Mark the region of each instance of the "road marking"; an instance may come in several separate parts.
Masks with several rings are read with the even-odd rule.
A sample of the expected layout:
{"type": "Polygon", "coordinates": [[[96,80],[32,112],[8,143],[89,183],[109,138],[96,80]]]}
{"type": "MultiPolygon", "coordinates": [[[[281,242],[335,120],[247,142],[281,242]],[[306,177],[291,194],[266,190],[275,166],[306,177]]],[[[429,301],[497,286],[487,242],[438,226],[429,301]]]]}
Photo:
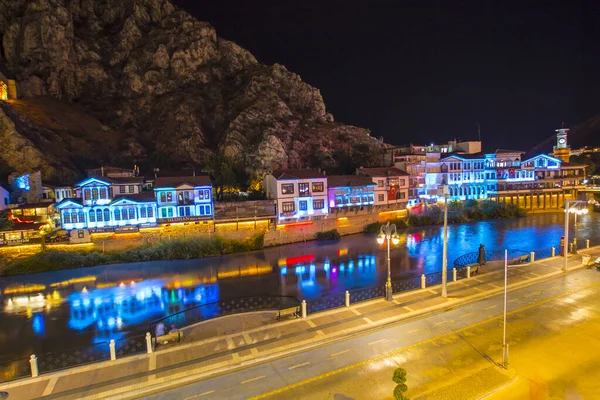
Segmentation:
{"type": "Polygon", "coordinates": [[[54,389],[55,386],[58,380],[58,377],[54,377],[49,380],[47,385],[42,395],[45,396],[50,395],[54,389]]]}
{"type": "MultiPolygon", "coordinates": [[[[252,400],[256,400],[265,398],[318,381],[322,379],[342,373],[373,362],[382,360],[394,355],[425,344],[435,342],[441,338],[456,334],[478,326],[483,325],[492,321],[499,320],[503,316],[495,316],[456,330],[442,334],[436,337],[398,349],[392,351],[360,362],[307,379],[303,381],[297,382],[281,388],[250,398],[252,400]]],[[[507,312],[507,315],[512,315],[537,306],[543,304],[553,301],[562,297],[568,296],[581,290],[582,289],[570,291],[532,304],[513,311],[507,312]]],[[[593,287],[600,286],[599,282],[583,288],[584,290],[593,287]]]]}
{"type": "Polygon", "coordinates": [[[508,301],[510,303],[511,302],[515,302],[519,300],[518,297],[517,299],[513,299],[508,301]]]}
{"type": "Polygon", "coordinates": [[[315,328],[317,325],[311,320],[306,320],[306,322],[310,327],[315,328]]]}
{"type": "Polygon", "coordinates": [[[494,306],[490,306],[485,308],[486,310],[489,309],[495,308],[498,306],[496,305],[492,305],[494,306]]]}
{"type": "Polygon", "coordinates": [[[226,337],[227,348],[230,349],[236,348],[235,347],[235,345],[231,337],[226,337]]]}
{"type": "Polygon", "coordinates": [[[387,339],[381,339],[373,342],[369,342],[368,345],[371,346],[371,345],[387,341],[387,339]]]}
{"type": "Polygon", "coordinates": [[[368,324],[373,325],[374,325],[374,322],[368,318],[366,317],[365,317],[362,319],[368,323],[368,324]]]}
{"type": "Polygon", "coordinates": [[[434,325],[438,325],[446,323],[452,323],[456,321],[452,320],[444,320],[446,321],[441,321],[434,324],[434,325]]]}
{"type": "Polygon", "coordinates": [[[288,366],[288,370],[292,370],[297,368],[305,366],[310,364],[310,362],[307,362],[300,364],[289,367],[288,366]]]}
{"type": "Polygon", "coordinates": [[[463,317],[473,314],[473,312],[469,312],[469,313],[462,314],[460,317],[462,318],[463,317]]]}
{"type": "Polygon", "coordinates": [[[349,349],[347,350],[346,350],[339,352],[331,354],[331,357],[334,357],[339,355],[344,354],[350,351],[349,349]]]}
{"type": "Polygon", "coordinates": [[[318,330],[315,332],[319,335],[324,336],[325,334],[322,330],[318,330]]]}
{"type": "Polygon", "coordinates": [[[185,398],[184,400],[189,400],[198,398],[206,395],[211,394],[215,392],[215,390],[210,390],[212,391],[209,391],[199,394],[185,398]]]}
{"type": "Polygon", "coordinates": [[[250,336],[247,332],[242,332],[242,336],[247,344],[249,345],[255,343],[255,342],[250,336]]]}
{"type": "Polygon", "coordinates": [[[407,332],[408,333],[413,333],[419,331],[419,329],[414,329],[407,332]]]}
{"type": "Polygon", "coordinates": [[[265,376],[261,376],[247,380],[241,382],[241,384],[245,384],[251,382],[265,378],[265,376]]]}
{"type": "Polygon", "coordinates": [[[404,308],[410,312],[412,312],[415,310],[410,307],[408,306],[403,306],[403,308],[404,308]]]}

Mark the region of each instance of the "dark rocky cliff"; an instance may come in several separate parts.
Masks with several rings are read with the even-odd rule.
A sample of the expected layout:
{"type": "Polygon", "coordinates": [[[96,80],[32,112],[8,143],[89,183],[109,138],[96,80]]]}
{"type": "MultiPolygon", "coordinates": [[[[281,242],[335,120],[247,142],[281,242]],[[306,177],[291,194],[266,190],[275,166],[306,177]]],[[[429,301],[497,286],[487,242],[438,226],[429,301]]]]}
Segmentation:
{"type": "MultiPolygon", "coordinates": [[[[168,167],[202,167],[208,152],[220,153],[241,163],[252,176],[272,167],[324,167],[349,166],[348,159],[360,156],[359,164],[369,164],[382,145],[364,129],[334,122],[333,116],[328,114],[321,93],[281,65],[263,66],[250,53],[234,43],[220,38],[210,24],[195,19],[165,0],[0,0],[1,66],[16,78],[23,100],[21,104],[0,105],[0,140],[7,144],[0,149],[1,162],[10,169],[42,168],[46,177],[68,176],[98,163],[168,167]],[[44,96],[45,102],[37,102],[40,114],[44,104],[77,104],[89,120],[101,128],[78,130],[77,123],[60,130],[28,115],[27,99],[44,96]],[[84,148],[82,156],[72,144],[77,134],[84,148]],[[12,153],[27,148],[26,161],[12,153]]],[[[44,113],[54,113],[50,105],[44,113]]],[[[62,115],[54,115],[60,125],[62,115]]]]}

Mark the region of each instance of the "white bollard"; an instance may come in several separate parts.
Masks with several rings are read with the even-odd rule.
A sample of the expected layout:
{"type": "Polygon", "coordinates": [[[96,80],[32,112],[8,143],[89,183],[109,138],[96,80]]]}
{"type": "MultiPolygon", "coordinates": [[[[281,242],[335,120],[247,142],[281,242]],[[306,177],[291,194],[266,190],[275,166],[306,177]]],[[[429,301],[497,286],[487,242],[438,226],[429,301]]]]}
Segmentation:
{"type": "Polygon", "coordinates": [[[535,252],[533,251],[531,252],[530,253],[530,261],[532,264],[535,260],[535,252]]]}
{"type": "Polygon", "coordinates": [[[350,295],[349,291],[346,291],[345,294],[345,306],[348,307],[350,306],[350,295]]]}
{"type": "Polygon", "coordinates": [[[114,339],[111,339],[109,345],[110,354],[110,358],[112,361],[116,360],[116,356],[115,343],[114,339]]]}
{"type": "Polygon", "coordinates": [[[305,300],[302,300],[301,309],[302,314],[302,318],[306,318],[307,315],[306,302],[305,300]]]}
{"type": "Polygon", "coordinates": [[[453,281],[456,282],[457,280],[457,272],[456,268],[453,268],[453,281]]]}
{"type": "Polygon", "coordinates": [[[146,339],[147,353],[150,354],[152,353],[152,347],[151,338],[151,334],[148,332],[147,331],[145,338],[146,339]]]}
{"type": "Polygon", "coordinates": [[[555,247],[552,247],[551,250],[551,256],[554,257],[555,257],[555,247]]]}
{"type": "Polygon", "coordinates": [[[34,353],[33,355],[30,356],[30,360],[29,360],[31,372],[31,376],[35,378],[36,377],[39,375],[38,365],[37,360],[37,358],[34,353]]]}
{"type": "Polygon", "coordinates": [[[590,246],[590,241],[588,238],[586,241],[586,248],[588,248],[589,250],[590,246]]]}
{"type": "Polygon", "coordinates": [[[471,267],[469,266],[467,266],[467,278],[471,278],[471,267]]]}
{"type": "Polygon", "coordinates": [[[424,289],[426,288],[426,278],[425,274],[422,274],[421,279],[421,288],[424,289]]]}

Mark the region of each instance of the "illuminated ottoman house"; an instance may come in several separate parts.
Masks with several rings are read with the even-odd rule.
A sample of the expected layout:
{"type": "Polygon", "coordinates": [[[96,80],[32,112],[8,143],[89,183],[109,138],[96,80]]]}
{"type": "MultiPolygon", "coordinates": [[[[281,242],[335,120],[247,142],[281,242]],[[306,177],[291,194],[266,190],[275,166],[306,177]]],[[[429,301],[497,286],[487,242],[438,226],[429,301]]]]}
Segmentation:
{"type": "Polygon", "coordinates": [[[156,224],[156,204],[153,192],[141,192],[143,178],[120,178],[92,177],[76,184],[75,186],[78,197],[65,199],[58,204],[57,208],[60,212],[62,228],[66,230],[80,230],[90,232],[115,230],[115,228],[137,226],[150,226],[156,224]]]}
{"type": "Polygon", "coordinates": [[[158,217],[158,222],[168,224],[172,223],[196,221],[213,219],[212,186],[210,177],[206,176],[189,176],[185,177],[157,177],[154,185],[155,201],[157,203],[158,217]]]}

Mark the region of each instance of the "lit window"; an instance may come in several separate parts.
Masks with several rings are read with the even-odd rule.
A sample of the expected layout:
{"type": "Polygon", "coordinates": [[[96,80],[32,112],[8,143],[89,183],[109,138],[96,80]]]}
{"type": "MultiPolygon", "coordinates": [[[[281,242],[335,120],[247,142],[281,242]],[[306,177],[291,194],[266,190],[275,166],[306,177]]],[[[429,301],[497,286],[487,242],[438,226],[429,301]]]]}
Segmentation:
{"type": "Polygon", "coordinates": [[[121,185],[119,187],[119,192],[122,193],[126,193],[125,188],[125,186],[121,185]]]}
{"type": "Polygon", "coordinates": [[[92,200],[97,200],[99,197],[98,189],[97,188],[93,188],[92,191],[92,200]]]}
{"type": "Polygon", "coordinates": [[[85,222],[85,216],[83,211],[80,211],[78,214],[78,218],[81,223],[85,222]]]}
{"type": "MultiPolygon", "coordinates": [[[[299,210],[304,211],[308,210],[307,209],[307,201],[305,200],[301,200],[303,201],[299,201],[299,210]]],[[[308,187],[308,184],[307,185],[308,187]]]]}
{"type": "Polygon", "coordinates": [[[96,209],[96,219],[98,222],[102,222],[103,220],[103,216],[102,211],[98,209],[97,211],[96,209]]]}
{"type": "Polygon", "coordinates": [[[118,209],[114,211],[114,217],[115,221],[119,221],[121,220],[120,209],[119,211],[118,209]]]}
{"type": "Polygon", "coordinates": [[[318,199],[320,200],[313,200],[313,209],[323,209],[324,207],[324,200],[322,199],[318,199]]]}
{"type": "Polygon", "coordinates": [[[127,220],[128,218],[128,216],[127,209],[122,209],[121,212],[122,220],[127,220]]]}
{"type": "Polygon", "coordinates": [[[63,217],[63,222],[66,223],[71,223],[71,220],[69,212],[64,212],[63,217]]]}
{"type": "Polygon", "coordinates": [[[324,186],[323,182],[313,182],[312,185],[312,191],[315,192],[323,192],[324,190],[324,186]]]}
{"type": "Polygon", "coordinates": [[[309,184],[307,183],[299,183],[299,195],[301,196],[305,196],[309,195],[309,184]]]}
{"type": "Polygon", "coordinates": [[[90,191],[89,189],[85,189],[84,192],[84,199],[86,200],[90,200],[91,198],[90,191]]]}
{"type": "Polygon", "coordinates": [[[110,222],[110,213],[109,209],[104,209],[104,220],[108,222],[109,220],[110,222]]]}
{"type": "Polygon", "coordinates": [[[295,210],[295,206],[294,202],[286,202],[282,203],[282,211],[285,212],[294,212],[295,210]]]}
{"type": "MultiPolygon", "coordinates": [[[[171,192],[167,192],[167,202],[172,202],[173,200],[173,193],[171,192]]],[[[171,212],[172,214],[172,211],[171,212]]]]}
{"type": "Polygon", "coordinates": [[[135,186],[133,185],[129,185],[129,193],[134,193],[135,191],[135,186]]]}
{"type": "Polygon", "coordinates": [[[130,208],[129,211],[129,218],[130,220],[134,220],[135,218],[135,210],[134,208],[130,208]]]}
{"type": "Polygon", "coordinates": [[[105,188],[101,188],[103,189],[100,189],[100,199],[106,199],[107,197],[107,192],[105,188]]]}
{"type": "Polygon", "coordinates": [[[147,212],[148,218],[153,218],[153,208],[151,207],[147,207],[147,212]]]}
{"type": "Polygon", "coordinates": [[[160,192],[160,201],[164,203],[165,201],[166,203],[166,193],[164,192],[160,192]]]}
{"type": "Polygon", "coordinates": [[[171,207],[169,208],[168,209],[168,217],[173,217],[173,208],[171,207]]]}
{"type": "Polygon", "coordinates": [[[294,192],[294,185],[292,184],[282,184],[281,186],[281,190],[282,194],[293,194],[294,192]]]}
{"type": "Polygon", "coordinates": [[[146,218],[146,208],[144,207],[143,206],[140,210],[140,218],[146,218]]]}
{"type": "Polygon", "coordinates": [[[89,222],[95,222],[96,218],[95,220],[95,212],[92,210],[90,210],[89,213],[89,222]]]}

